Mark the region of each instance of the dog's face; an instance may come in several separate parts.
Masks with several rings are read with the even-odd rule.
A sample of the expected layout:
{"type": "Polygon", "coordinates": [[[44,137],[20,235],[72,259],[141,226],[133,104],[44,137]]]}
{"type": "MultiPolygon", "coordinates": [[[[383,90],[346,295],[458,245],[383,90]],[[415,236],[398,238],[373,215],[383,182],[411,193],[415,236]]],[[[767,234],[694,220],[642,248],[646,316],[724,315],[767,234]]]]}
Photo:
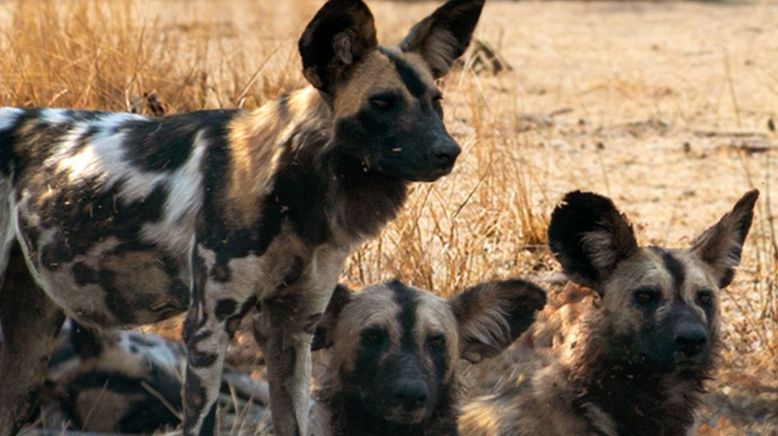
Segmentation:
{"type": "Polygon", "coordinates": [[[330,0],[321,9],[307,27],[299,42],[304,74],[308,81],[321,91],[332,107],[336,121],[331,145],[361,164],[363,168],[408,181],[432,181],[450,172],[461,150],[446,130],[443,122],[442,95],[434,81],[447,73],[451,65],[467,48],[480,15],[484,0],[451,0],[413,27],[408,36],[396,47],[378,46],[372,14],[362,0],[330,0]]]}
{"type": "Polygon", "coordinates": [[[708,368],[719,336],[719,306],[720,290],[730,284],[740,260],[743,244],[750,228],[758,191],[748,193],[716,224],[697,237],[689,248],[669,249],[657,247],[640,247],[637,243],[630,224],[609,199],[595,194],[574,192],[567,195],[563,204],[554,211],[549,229],[549,243],[566,272],[572,279],[597,291],[602,296],[601,311],[614,345],[610,352],[621,356],[631,365],[648,371],[677,372],[704,370],[708,368]]]}
{"type": "Polygon", "coordinates": [[[460,357],[476,362],[485,357],[495,355],[504,349],[533,322],[536,312],[545,305],[545,293],[539,288],[527,282],[513,280],[484,283],[468,289],[449,299],[440,298],[427,291],[406,286],[397,280],[370,287],[359,293],[351,293],[340,285],[315,333],[314,349],[331,347],[331,370],[336,372],[335,389],[343,394],[360,402],[368,414],[376,419],[402,424],[415,424],[427,419],[445,399],[454,383],[460,357]]]}

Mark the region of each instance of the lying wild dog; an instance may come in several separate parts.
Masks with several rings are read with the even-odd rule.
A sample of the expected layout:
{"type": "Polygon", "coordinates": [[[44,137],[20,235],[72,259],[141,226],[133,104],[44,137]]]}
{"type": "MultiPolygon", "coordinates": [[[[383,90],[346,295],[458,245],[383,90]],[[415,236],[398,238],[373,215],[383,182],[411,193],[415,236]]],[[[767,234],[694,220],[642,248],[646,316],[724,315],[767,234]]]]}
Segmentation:
{"type": "MultiPolygon", "coordinates": [[[[354,293],[342,286],[338,287],[317,329],[313,349],[329,348],[314,397],[316,401],[311,410],[309,432],[314,436],[387,435],[455,435],[460,391],[460,359],[476,362],[499,353],[531,325],[536,313],[545,305],[545,291],[532,284],[519,280],[483,282],[447,299],[441,298],[427,291],[407,286],[398,281],[391,281],[354,293]]],[[[271,428],[264,428],[261,434],[271,434],[271,428]]]]}
{"type": "Polygon", "coordinates": [[[751,191],[739,200],[732,210],[693,241],[690,247],[683,249],[638,246],[630,224],[609,199],[595,194],[578,192],[569,193],[552,214],[548,235],[551,249],[571,279],[594,290],[600,297],[598,304],[587,304],[587,297],[572,296],[590,310],[573,316],[579,320],[557,343],[551,339],[541,346],[562,348],[547,366],[539,368],[536,362],[527,362],[524,377],[506,385],[497,393],[485,396],[466,406],[459,424],[460,433],[468,435],[679,435],[691,432],[695,424],[695,410],[701,400],[704,380],[710,376],[720,338],[719,290],[731,284],[751,224],[758,191],[751,191]]]}
{"type": "MultiPolygon", "coordinates": [[[[182,379],[186,364],[186,351],[181,344],[151,333],[133,330],[116,332],[110,336],[97,336],[73,322],[67,321],[59,334],[39,402],[40,413],[29,424],[35,428],[57,431],[68,430],[117,433],[148,434],[161,430],[175,428],[180,424],[182,379]]],[[[236,399],[242,410],[253,410],[257,412],[253,420],[258,421],[269,402],[266,385],[254,381],[249,377],[225,365],[221,386],[220,404],[231,407],[236,399]]]]}
{"type": "Polygon", "coordinates": [[[162,118],[149,118],[133,114],[51,109],[0,108],[0,272],[8,276],[0,292],[0,317],[7,341],[0,359],[0,435],[12,434],[29,413],[64,313],[81,323],[96,329],[154,322],[189,309],[185,337],[189,354],[184,393],[184,434],[210,433],[225,349],[239,319],[256,308],[260,311],[259,334],[267,361],[272,402],[282,412],[273,416],[279,435],[306,434],[310,348],[315,325],[326,307],[346,256],[365,239],[374,236],[402,205],[410,181],[432,181],[450,172],[461,149],[443,126],[441,94],[435,82],[467,48],[485,0],[451,0],[415,26],[398,47],[378,46],[372,14],[362,0],[330,0],[319,10],[298,41],[304,76],[313,86],[282,97],[253,112],[234,110],[203,111],[162,118]]]}

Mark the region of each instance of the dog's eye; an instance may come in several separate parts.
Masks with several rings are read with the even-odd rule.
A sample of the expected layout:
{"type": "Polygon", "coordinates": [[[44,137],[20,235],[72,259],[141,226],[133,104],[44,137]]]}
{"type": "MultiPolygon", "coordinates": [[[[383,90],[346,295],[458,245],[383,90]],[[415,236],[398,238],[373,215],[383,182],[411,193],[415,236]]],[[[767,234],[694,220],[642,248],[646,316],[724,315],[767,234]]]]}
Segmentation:
{"type": "Polygon", "coordinates": [[[393,108],[398,105],[399,100],[399,96],[393,93],[380,93],[372,96],[369,99],[371,106],[375,108],[383,111],[388,110],[393,108]]]}
{"type": "Polygon", "coordinates": [[[435,351],[440,351],[445,349],[446,342],[444,336],[440,334],[435,334],[437,335],[430,336],[427,341],[427,345],[430,350],[435,351]]]}
{"type": "Polygon", "coordinates": [[[377,348],[381,346],[386,342],[387,338],[387,333],[384,329],[379,327],[369,328],[365,330],[361,334],[361,342],[364,347],[371,348],[377,348]]]}
{"type": "Polygon", "coordinates": [[[707,289],[705,289],[698,292],[696,298],[698,305],[702,306],[706,306],[710,305],[713,301],[714,295],[713,297],[713,292],[707,289]]]}
{"type": "Polygon", "coordinates": [[[438,114],[441,118],[443,117],[443,113],[442,102],[443,98],[442,94],[438,93],[437,93],[432,96],[432,106],[433,108],[438,114]]]}
{"type": "Polygon", "coordinates": [[[658,290],[650,288],[641,288],[633,292],[635,301],[638,305],[645,306],[657,303],[660,300],[661,296],[660,292],[658,290]]]}

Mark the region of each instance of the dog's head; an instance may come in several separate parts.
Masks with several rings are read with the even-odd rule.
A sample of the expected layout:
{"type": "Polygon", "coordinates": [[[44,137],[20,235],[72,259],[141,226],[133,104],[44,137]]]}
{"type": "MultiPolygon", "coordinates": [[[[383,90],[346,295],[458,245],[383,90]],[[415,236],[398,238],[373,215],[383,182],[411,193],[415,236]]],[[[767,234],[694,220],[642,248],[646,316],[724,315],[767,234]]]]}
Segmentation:
{"type": "Polygon", "coordinates": [[[445,399],[454,383],[460,358],[474,362],[499,353],[531,325],[537,313],[545,305],[545,292],[536,286],[519,280],[483,282],[446,300],[426,291],[407,286],[398,281],[372,286],[358,293],[352,293],[342,286],[338,287],[316,332],[314,349],[331,347],[331,368],[336,390],[362,404],[367,414],[375,419],[401,424],[417,424],[430,417],[445,399]]]}
{"type": "Polygon", "coordinates": [[[442,94],[434,81],[446,74],[454,61],[463,54],[469,44],[485,0],[450,0],[428,17],[416,24],[398,46],[386,47],[378,45],[372,13],[362,0],[330,0],[315,14],[298,43],[305,78],[321,92],[332,108],[336,120],[332,145],[368,169],[407,181],[432,181],[450,172],[461,149],[446,131],[441,104],[442,94]]]}
{"type": "Polygon", "coordinates": [[[750,228],[758,191],[746,193],[725,216],[695,239],[689,247],[681,249],[638,246],[631,225],[608,198],[595,194],[576,191],[566,195],[562,204],[553,212],[548,232],[550,247],[568,275],[575,281],[595,290],[602,298],[600,313],[606,326],[611,352],[636,368],[659,372],[696,373],[709,367],[719,335],[720,290],[730,284],[741,257],[742,247],[750,228]]]}

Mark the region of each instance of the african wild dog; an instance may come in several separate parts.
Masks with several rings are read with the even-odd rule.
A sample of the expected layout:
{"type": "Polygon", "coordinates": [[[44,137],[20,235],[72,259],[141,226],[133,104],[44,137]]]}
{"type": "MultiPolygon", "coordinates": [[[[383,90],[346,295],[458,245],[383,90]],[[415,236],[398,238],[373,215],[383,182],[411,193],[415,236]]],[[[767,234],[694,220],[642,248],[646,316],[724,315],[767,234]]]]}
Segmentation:
{"type": "Polygon", "coordinates": [[[572,332],[559,345],[559,353],[550,355],[549,365],[539,368],[527,364],[528,372],[494,394],[483,397],[466,406],[459,424],[460,433],[470,435],[679,435],[691,432],[695,424],[695,410],[701,400],[704,379],[709,378],[719,342],[720,326],[719,290],[730,284],[741,257],[742,247],[750,228],[758,192],[753,190],[739,200],[732,210],[684,249],[638,246],[631,226],[609,199],[595,194],[576,192],[568,194],[552,215],[548,233],[550,246],[568,276],[577,282],[594,290],[601,299],[581,315],[572,332]]]}
{"type": "MultiPolygon", "coordinates": [[[[40,429],[119,433],[146,434],[177,427],[180,423],[181,407],[181,382],[186,365],[186,351],[182,344],[151,333],[133,330],[111,332],[111,335],[98,336],[71,321],[66,321],[51,357],[44,387],[39,398],[40,413],[31,420],[30,425],[40,429]]],[[[257,423],[269,403],[267,385],[256,381],[225,364],[219,402],[228,408],[241,407],[242,424],[247,425],[253,420],[257,423]],[[250,417],[242,414],[250,410],[257,416],[250,417]]],[[[222,419],[222,428],[231,423],[226,419],[222,419]]],[[[0,349],[3,342],[0,334],[0,349]]]]}
{"type": "MultiPolygon", "coordinates": [[[[427,291],[407,286],[396,280],[369,287],[354,294],[341,285],[337,288],[317,329],[313,349],[329,348],[314,397],[316,401],[311,411],[309,433],[316,436],[455,435],[460,390],[460,359],[476,362],[499,353],[528,328],[545,302],[545,292],[533,284],[519,280],[493,281],[473,286],[448,299],[441,298],[427,291]]],[[[272,433],[266,427],[261,434],[272,433]]]]}
{"type": "Polygon", "coordinates": [[[306,434],[311,342],[315,326],[328,301],[346,256],[361,242],[374,235],[399,211],[410,181],[432,181],[450,172],[461,149],[444,129],[440,93],[435,82],[467,48],[485,0],[451,0],[415,26],[398,47],[379,47],[371,10],[360,0],[330,0],[319,10],[298,41],[304,75],[312,87],[282,97],[253,112],[213,110],[155,119],[131,114],[48,109],[0,108],[0,270],[9,275],[0,293],[0,317],[7,341],[0,362],[0,435],[12,432],[29,412],[45,370],[45,363],[64,313],[92,328],[149,323],[189,309],[185,336],[189,353],[184,396],[184,434],[210,433],[224,352],[238,320],[251,310],[259,310],[258,334],[267,359],[272,402],[282,412],[273,416],[280,435],[306,434]]]}

